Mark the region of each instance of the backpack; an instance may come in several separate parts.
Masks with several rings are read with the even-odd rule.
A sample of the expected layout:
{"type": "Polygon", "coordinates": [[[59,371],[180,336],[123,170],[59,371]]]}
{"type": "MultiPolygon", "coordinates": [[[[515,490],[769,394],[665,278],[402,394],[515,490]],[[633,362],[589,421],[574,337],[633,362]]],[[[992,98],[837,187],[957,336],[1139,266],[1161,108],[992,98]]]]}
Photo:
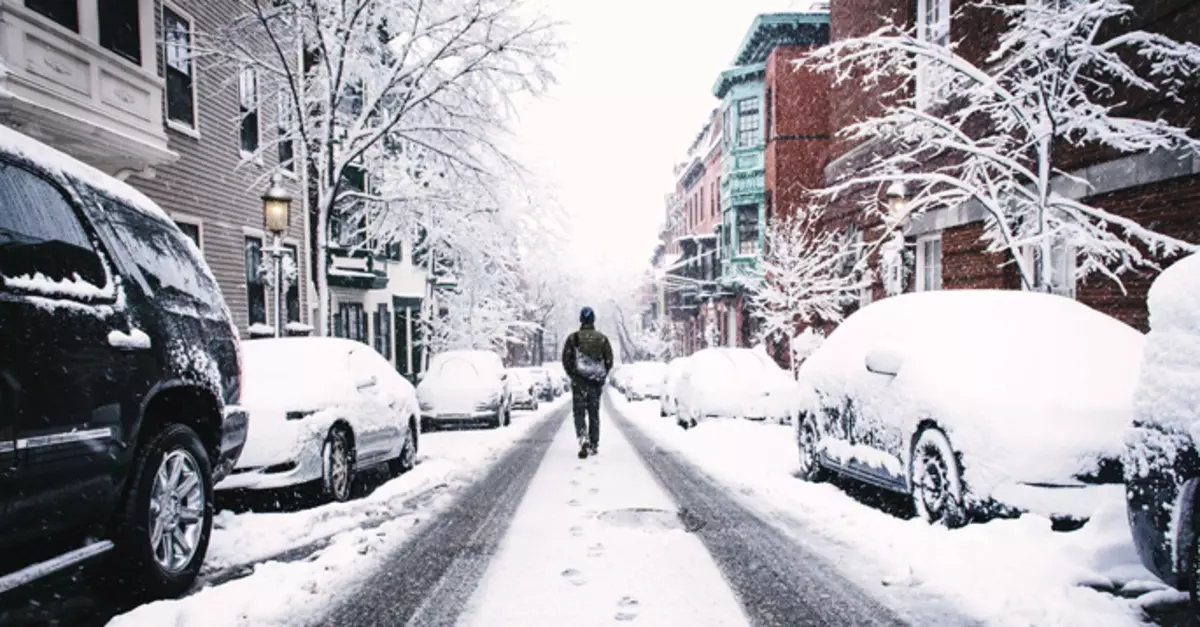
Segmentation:
{"type": "Polygon", "coordinates": [[[607,376],[607,369],[601,360],[586,354],[581,350],[580,346],[578,333],[573,334],[575,362],[575,374],[582,379],[595,384],[603,384],[607,376]]]}

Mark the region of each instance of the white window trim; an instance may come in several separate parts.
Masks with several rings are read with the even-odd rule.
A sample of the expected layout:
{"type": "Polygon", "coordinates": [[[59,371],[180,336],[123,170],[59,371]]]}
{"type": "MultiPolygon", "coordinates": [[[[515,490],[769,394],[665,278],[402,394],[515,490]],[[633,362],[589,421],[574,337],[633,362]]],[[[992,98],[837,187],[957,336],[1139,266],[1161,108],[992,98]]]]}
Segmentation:
{"type": "MultiPolygon", "coordinates": [[[[283,164],[278,162],[278,147],[276,151],[276,170],[284,177],[293,180],[299,180],[300,158],[298,147],[300,144],[299,138],[292,138],[293,148],[292,170],[286,169],[283,164]]],[[[279,120],[280,108],[281,103],[286,101],[289,108],[294,104],[291,101],[290,93],[286,91],[279,91],[276,98],[275,125],[277,135],[276,142],[279,142],[278,132],[280,128],[279,120]]],[[[290,115],[293,128],[299,124],[296,114],[290,115]]]]}
{"type": "MultiPolygon", "coordinates": [[[[1078,275],[1078,254],[1075,247],[1061,243],[1056,243],[1052,248],[1052,258],[1057,248],[1065,257],[1065,266],[1064,270],[1068,285],[1065,289],[1053,290],[1050,293],[1073,299],[1077,299],[1078,275]]],[[[1035,265],[1036,260],[1034,247],[1028,246],[1022,248],[1021,253],[1024,261],[1030,272],[1037,272],[1035,265]]],[[[1032,291],[1022,280],[1020,288],[1024,291],[1032,291]]],[[[1051,263],[1052,271],[1056,270],[1051,263]]]]}
{"type": "Polygon", "coordinates": [[[170,213],[169,216],[174,222],[188,224],[197,227],[199,234],[199,240],[198,247],[202,253],[204,253],[206,240],[205,229],[204,224],[202,219],[190,215],[177,213],[170,213]]]}
{"type": "Polygon", "coordinates": [[[935,241],[939,243],[939,260],[938,264],[939,270],[944,270],[944,248],[940,245],[942,242],[941,232],[925,235],[918,238],[916,245],[916,257],[915,272],[916,276],[915,287],[915,291],[921,292],[928,291],[937,291],[942,289],[942,276],[939,277],[937,290],[930,290],[925,280],[925,249],[928,244],[935,241]]]}
{"type": "MultiPolygon", "coordinates": [[[[945,29],[948,42],[951,36],[951,27],[950,0],[918,0],[916,17],[917,33],[918,40],[929,42],[931,37],[924,18],[930,2],[936,2],[943,10],[945,29]]],[[[930,74],[929,61],[917,58],[916,104],[918,110],[924,110],[931,104],[930,83],[930,74]]]]}
{"type": "MultiPolygon", "coordinates": [[[[168,128],[197,139],[201,139],[201,133],[199,129],[200,115],[198,96],[199,70],[194,58],[190,58],[192,75],[191,88],[193,120],[195,126],[190,126],[184,123],[170,118],[166,105],[167,92],[166,83],[166,44],[164,35],[163,52],[163,89],[164,107],[163,112],[168,128]]],[[[164,11],[168,9],[188,22],[189,29],[189,55],[194,54],[195,36],[195,19],[188,13],[172,2],[165,1],[161,4],[158,24],[163,25],[165,21],[164,11]]]]}

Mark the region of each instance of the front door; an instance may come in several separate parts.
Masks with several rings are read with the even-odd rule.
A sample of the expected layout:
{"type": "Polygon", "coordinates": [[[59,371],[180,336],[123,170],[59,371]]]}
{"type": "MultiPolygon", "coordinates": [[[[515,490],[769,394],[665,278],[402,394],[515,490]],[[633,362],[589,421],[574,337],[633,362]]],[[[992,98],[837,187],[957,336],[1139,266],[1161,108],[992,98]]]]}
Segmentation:
{"type": "Polygon", "coordinates": [[[79,212],[55,184],[16,164],[0,161],[0,441],[0,464],[8,464],[4,494],[9,497],[4,527],[9,538],[37,537],[107,519],[115,499],[119,455],[125,455],[122,409],[131,360],[129,351],[139,351],[150,339],[131,332],[111,264],[97,247],[95,234],[82,223],[79,212]]]}

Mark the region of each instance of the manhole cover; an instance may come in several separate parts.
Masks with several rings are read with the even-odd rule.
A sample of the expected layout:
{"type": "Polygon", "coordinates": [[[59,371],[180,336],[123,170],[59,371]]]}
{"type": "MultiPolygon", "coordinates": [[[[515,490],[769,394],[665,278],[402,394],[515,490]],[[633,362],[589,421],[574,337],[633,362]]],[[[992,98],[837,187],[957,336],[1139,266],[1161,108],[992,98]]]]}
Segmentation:
{"type": "Polygon", "coordinates": [[[692,524],[679,512],[650,508],[628,508],[602,512],[598,517],[599,520],[614,526],[653,532],[680,530],[695,531],[700,525],[692,524]]]}

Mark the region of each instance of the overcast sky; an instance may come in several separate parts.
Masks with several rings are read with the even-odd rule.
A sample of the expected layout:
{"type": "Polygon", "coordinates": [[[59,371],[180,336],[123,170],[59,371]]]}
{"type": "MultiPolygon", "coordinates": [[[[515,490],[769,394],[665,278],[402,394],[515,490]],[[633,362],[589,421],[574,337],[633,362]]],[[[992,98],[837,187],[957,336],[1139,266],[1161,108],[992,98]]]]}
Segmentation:
{"type": "Polygon", "coordinates": [[[559,32],[566,47],[557,65],[558,82],[543,99],[521,105],[515,129],[516,153],[548,195],[555,197],[566,213],[578,258],[614,270],[628,270],[648,264],[664,214],[664,195],[673,189],[672,165],[682,160],[688,147],[705,122],[709,111],[718,104],[710,90],[720,71],[727,68],[755,15],[774,10],[799,10],[803,5],[793,0],[545,0],[537,8],[564,24],[559,32]]]}

